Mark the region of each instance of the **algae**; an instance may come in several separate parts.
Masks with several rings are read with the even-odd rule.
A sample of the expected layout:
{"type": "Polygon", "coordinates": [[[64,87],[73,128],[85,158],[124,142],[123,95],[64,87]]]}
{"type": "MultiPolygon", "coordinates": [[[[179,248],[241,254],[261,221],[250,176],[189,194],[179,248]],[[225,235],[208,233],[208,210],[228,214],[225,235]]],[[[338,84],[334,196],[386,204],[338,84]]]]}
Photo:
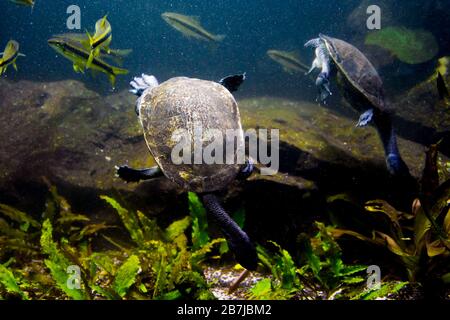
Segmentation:
{"type": "Polygon", "coordinates": [[[410,64],[418,64],[426,62],[434,58],[439,51],[439,47],[435,38],[431,33],[425,30],[414,30],[403,27],[385,27],[383,29],[369,33],[366,37],[365,41],[366,45],[375,45],[388,50],[401,61],[410,64]]]}

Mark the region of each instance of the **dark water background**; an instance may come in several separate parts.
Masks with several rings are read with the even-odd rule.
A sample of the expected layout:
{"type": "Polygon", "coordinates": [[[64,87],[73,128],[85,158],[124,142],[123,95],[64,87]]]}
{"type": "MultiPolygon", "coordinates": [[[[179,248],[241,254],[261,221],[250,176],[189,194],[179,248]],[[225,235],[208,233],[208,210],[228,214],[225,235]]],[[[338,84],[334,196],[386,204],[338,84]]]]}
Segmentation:
{"type": "MultiPolygon", "coordinates": [[[[281,68],[266,56],[267,49],[298,50],[309,65],[312,52],[303,48],[305,41],[322,33],[348,40],[354,31],[347,28],[346,19],[352,11],[362,0],[331,1],[273,0],[193,0],[187,1],[147,0],[109,1],[37,0],[33,13],[29,8],[18,6],[4,0],[0,4],[1,17],[0,24],[0,45],[2,49],[9,39],[16,39],[21,45],[21,51],[28,56],[18,61],[19,73],[8,72],[8,77],[15,80],[26,79],[41,81],[51,81],[70,78],[81,80],[97,91],[107,95],[111,88],[106,77],[75,74],[69,61],[55,53],[46,43],[53,34],[74,32],[66,29],[66,10],[69,5],[75,4],[81,7],[82,33],[86,29],[93,31],[96,20],[107,14],[113,29],[112,48],[131,48],[135,52],[125,60],[124,67],[130,70],[130,74],[118,77],[116,90],[125,89],[131,76],[144,72],[154,74],[161,80],[178,75],[183,75],[208,79],[218,79],[231,73],[247,71],[249,78],[244,95],[274,95],[309,99],[316,95],[309,80],[301,75],[290,75],[283,72],[281,68]],[[225,40],[215,47],[203,42],[186,38],[166,24],[159,16],[168,10],[188,15],[200,16],[202,24],[210,33],[227,35],[225,40]]],[[[392,0],[395,5],[393,10],[399,22],[410,28],[424,28],[434,33],[440,45],[440,56],[450,53],[449,34],[448,1],[392,0]]],[[[435,60],[427,64],[416,66],[398,64],[379,70],[388,85],[388,90],[409,86],[424,77],[435,64],[435,60]]],[[[372,5],[384,1],[371,1],[372,5]]]]}

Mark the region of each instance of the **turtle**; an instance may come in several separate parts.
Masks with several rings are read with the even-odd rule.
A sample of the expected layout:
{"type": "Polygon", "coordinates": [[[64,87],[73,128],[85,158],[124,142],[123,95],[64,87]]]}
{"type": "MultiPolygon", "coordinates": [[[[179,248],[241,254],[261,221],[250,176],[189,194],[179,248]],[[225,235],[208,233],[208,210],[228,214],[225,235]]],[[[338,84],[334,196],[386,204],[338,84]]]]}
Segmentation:
{"type": "Polygon", "coordinates": [[[379,133],[384,149],[387,168],[391,175],[398,177],[410,177],[409,169],[399,152],[395,130],[392,123],[392,114],[387,105],[382,80],[374,66],[359,49],[345,41],[320,34],[318,38],[306,42],[305,47],[315,47],[315,57],[310,73],[316,68],[322,69],[316,81],[319,92],[319,101],[324,102],[332,93],[329,86],[331,78],[336,78],[341,93],[354,109],[362,113],[356,127],[364,127],[373,123],[379,133]]]}
{"type": "Polygon", "coordinates": [[[155,167],[142,169],[131,168],[126,165],[116,167],[118,176],[126,182],[138,182],[164,176],[175,183],[184,190],[198,193],[207,211],[218,223],[238,263],[248,270],[256,270],[258,261],[255,247],[248,236],[230,217],[220,203],[218,193],[228,187],[235,179],[247,179],[255,169],[253,160],[244,157],[244,161],[237,161],[238,147],[245,144],[238,105],[232,94],[244,81],[246,77],[245,73],[226,77],[217,82],[185,77],[174,77],[160,84],[156,77],[143,74],[130,82],[132,93],[138,96],[135,109],[143,129],[146,143],[157,164],[155,167]],[[199,143],[203,150],[215,138],[207,134],[199,135],[200,139],[192,139],[199,128],[207,133],[209,129],[225,135],[230,132],[234,132],[233,141],[233,149],[229,152],[235,161],[217,162],[209,164],[197,160],[194,148],[183,149],[183,161],[174,156],[174,151],[179,145],[183,146],[199,143]]]}

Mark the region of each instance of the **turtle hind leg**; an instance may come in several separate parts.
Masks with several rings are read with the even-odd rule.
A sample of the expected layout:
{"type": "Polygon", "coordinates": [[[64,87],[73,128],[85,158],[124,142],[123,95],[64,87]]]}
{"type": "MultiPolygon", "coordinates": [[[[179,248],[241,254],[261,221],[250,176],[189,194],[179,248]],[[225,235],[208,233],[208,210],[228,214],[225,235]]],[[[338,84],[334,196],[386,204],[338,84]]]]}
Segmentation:
{"type": "Polygon", "coordinates": [[[401,157],[399,153],[395,153],[389,153],[386,157],[386,162],[387,168],[390,174],[394,176],[401,177],[405,177],[410,176],[410,172],[408,167],[401,157]]]}
{"type": "Polygon", "coordinates": [[[221,205],[218,199],[214,194],[209,193],[202,196],[202,201],[209,214],[212,215],[219,225],[226,238],[231,251],[233,252],[238,263],[248,270],[256,270],[258,262],[258,258],[255,246],[253,244],[248,236],[227,213],[221,205]]]}
{"type": "Polygon", "coordinates": [[[374,115],[374,111],[373,109],[369,109],[361,115],[357,124],[356,127],[364,127],[368,125],[373,119],[374,115]]]}
{"type": "Polygon", "coordinates": [[[395,177],[411,177],[409,169],[407,165],[402,158],[399,151],[397,143],[397,138],[392,122],[390,115],[385,113],[377,113],[374,117],[374,122],[382,142],[385,152],[385,157],[387,168],[391,175],[395,177]]]}
{"type": "Polygon", "coordinates": [[[116,175],[123,180],[128,183],[133,182],[137,182],[145,180],[149,180],[155,178],[163,176],[161,169],[157,166],[149,168],[143,169],[134,169],[129,167],[125,165],[126,166],[116,167],[117,172],[116,175]]]}

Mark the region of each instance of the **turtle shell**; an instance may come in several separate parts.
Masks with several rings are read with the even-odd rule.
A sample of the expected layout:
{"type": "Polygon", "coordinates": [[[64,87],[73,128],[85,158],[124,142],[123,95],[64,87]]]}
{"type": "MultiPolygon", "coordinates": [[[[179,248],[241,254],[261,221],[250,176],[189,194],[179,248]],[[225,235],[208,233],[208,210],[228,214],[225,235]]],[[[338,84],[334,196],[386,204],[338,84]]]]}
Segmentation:
{"type": "Polygon", "coordinates": [[[360,107],[364,111],[371,107],[364,104],[363,100],[366,100],[375,108],[382,111],[386,109],[383,83],[377,71],[372,64],[361,51],[352,45],[342,40],[322,35],[320,39],[324,40],[327,49],[338,70],[338,75],[344,78],[347,92],[346,97],[352,100],[359,100],[360,107]]]}
{"type": "MultiPolygon", "coordinates": [[[[187,190],[197,192],[210,192],[223,189],[236,178],[243,164],[237,164],[236,157],[239,147],[244,146],[244,139],[238,106],[232,94],[223,86],[214,82],[183,77],[177,77],[169,80],[152,89],[146,91],[141,98],[139,107],[141,124],[144,130],[145,139],[149,149],[165,176],[187,190]],[[217,141],[222,138],[224,159],[222,163],[207,164],[201,159],[196,159],[194,155],[202,155],[202,150],[207,151],[212,142],[217,141]],[[189,147],[175,154],[179,158],[186,157],[191,160],[178,163],[172,159],[172,152],[180,143],[189,147]],[[225,149],[230,133],[235,133],[232,150],[225,149]],[[225,156],[234,155],[233,164],[227,164],[225,156]]],[[[210,154],[215,155],[213,151],[209,150],[210,154]]]]}

